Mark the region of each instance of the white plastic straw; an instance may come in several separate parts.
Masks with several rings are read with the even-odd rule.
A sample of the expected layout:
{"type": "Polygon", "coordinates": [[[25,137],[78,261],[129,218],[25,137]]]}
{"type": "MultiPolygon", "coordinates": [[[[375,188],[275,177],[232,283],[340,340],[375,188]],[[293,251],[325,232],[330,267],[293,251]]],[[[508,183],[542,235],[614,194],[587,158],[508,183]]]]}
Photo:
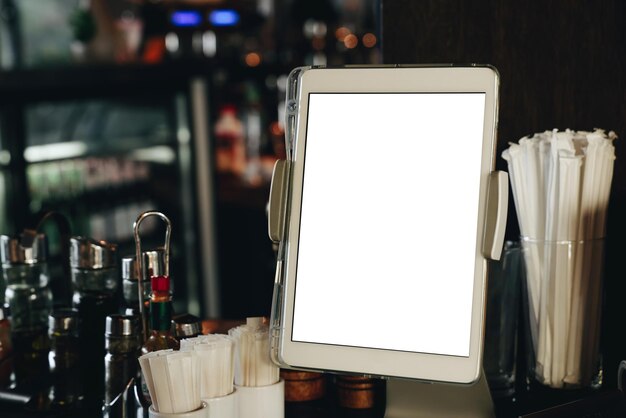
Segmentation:
{"type": "Polygon", "coordinates": [[[194,353],[198,360],[198,366],[200,373],[200,398],[204,400],[225,396],[233,392],[234,370],[234,344],[233,339],[226,335],[218,334],[210,334],[194,338],[186,339],[181,341],[181,351],[194,353]]]}
{"type": "Polygon", "coordinates": [[[170,350],[163,350],[145,354],[139,358],[140,366],[148,387],[152,401],[152,406],[156,412],[167,413],[181,413],[193,411],[201,407],[199,374],[196,356],[189,352],[182,352],[170,350]]]}
{"type": "Polygon", "coordinates": [[[229,334],[233,339],[235,343],[235,384],[239,386],[252,387],[264,386],[273,384],[279,381],[279,368],[273,364],[270,358],[269,333],[268,326],[262,323],[262,318],[248,318],[246,324],[229,330],[229,334]]]}
{"type": "Polygon", "coordinates": [[[154,395],[156,391],[154,383],[154,378],[151,369],[149,360],[153,357],[165,355],[173,351],[174,350],[162,350],[154,352],[150,352],[146,354],[139,357],[139,361],[142,372],[143,380],[147,387],[151,397],[152,403],[156,411],[159,411],[159,405],[158,400],[154,395]]]}
{"type": "Polygon", "coordinates": [[[523,138],[503,152],[502,156],[507,162],[521,235],[527,238],[524,256],[527,278],[530,335],[536,356],[535,373],[540,380],[551,387],[561,387],[565,384],[588,386],[594,371],[599,349],[599,339],[603,245],[606,229],[606,217],[615,156],[613,141],[617,135],[599,130],[592,132],[557,131],[553,130],[523,138]]]}

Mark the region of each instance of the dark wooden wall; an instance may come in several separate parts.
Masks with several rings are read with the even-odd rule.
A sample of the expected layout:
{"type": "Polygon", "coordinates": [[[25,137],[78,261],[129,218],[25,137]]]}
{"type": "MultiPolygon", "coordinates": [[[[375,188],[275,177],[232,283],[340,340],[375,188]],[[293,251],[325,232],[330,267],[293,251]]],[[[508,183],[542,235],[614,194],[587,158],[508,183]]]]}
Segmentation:
{"type": "MultiPolygon", "coordinates": [[[[626,143],[626,0],[557,0],[535,1],[485,0],[382,0],[382,33],[384,63],[489,63],[499,68],[501,80],[497,168],[506,169],[504,161],[499,157],[506,144],[528,134],[556,128],[563,129],[590,130],[596,127],[615,131],[620,138],[615,143],[617,157],[608,219],[603,342],[605,387],[615,387],[617,363],[626,357],[626,295],[626,143]]],[[[519,232],[512,205],[506,237],[515,238],[519,232]]],[[[445,166],[445,155],[440,162],[445,166]]]]}

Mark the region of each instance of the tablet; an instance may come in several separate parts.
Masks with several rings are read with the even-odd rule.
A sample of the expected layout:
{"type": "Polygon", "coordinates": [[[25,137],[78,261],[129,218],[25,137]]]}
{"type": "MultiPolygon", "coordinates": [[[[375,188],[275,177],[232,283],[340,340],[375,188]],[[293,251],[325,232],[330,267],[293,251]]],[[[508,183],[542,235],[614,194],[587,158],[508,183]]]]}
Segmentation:
{"type": "Polygon", "coordinates": [[[494,165],[498,88],[498,74],[492,67],[394,67],[370,68],[297,68],[290,76],[287,104],[287,137],[288,161],[278,164],[272,186],[272,200],[270,233],[280,244],[272,316],[272,354],[276,362],[286,367],[458,383],[476,382],[481,367],[486,278],[486,244],[500,248],[503,237],[501,210],[492,222],[488,213],[490,181],[494,165]]]}

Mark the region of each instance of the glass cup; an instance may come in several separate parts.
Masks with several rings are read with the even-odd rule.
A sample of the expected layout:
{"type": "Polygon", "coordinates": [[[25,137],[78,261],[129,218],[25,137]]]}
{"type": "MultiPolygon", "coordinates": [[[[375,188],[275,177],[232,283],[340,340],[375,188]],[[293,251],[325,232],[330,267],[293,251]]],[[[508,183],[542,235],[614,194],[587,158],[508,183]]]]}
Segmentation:
{"type": "Polygon", "coordinates": [[[600,350],[600,334],[602,303],[604,249],[605,239],[548,241],[522,237],[521,241],[525,269],[524,306],[525,327],[527,331],[529,371],[532,379],[550,388],[563,389],[598,388],[602,384],[602,372],[600,350]]]}
{"type": "Polygon", "coordinates": [[[519,242],[507,241],[504,245],[502,256],[499,261],[489,260],[489,275],[487,295],[487,310],[485,330],[485,341],[483,366],[492,395],[499,398],[514,395],[515,389],[516,357],[518,310],[520,295],[521,247],[519,242]]]}

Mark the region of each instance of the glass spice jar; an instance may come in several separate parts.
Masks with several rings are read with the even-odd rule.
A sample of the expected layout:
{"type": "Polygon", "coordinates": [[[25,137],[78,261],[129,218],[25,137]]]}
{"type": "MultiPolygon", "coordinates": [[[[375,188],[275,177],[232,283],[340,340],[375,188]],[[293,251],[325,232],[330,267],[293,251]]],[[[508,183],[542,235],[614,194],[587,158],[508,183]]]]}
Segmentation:
{"type": "Polygon", "coordinates": [[[80,330],[82,356],[81,357],[83,377],[85,384],[85,402],[95,407],[100,407],[104,390],[104,378],[103,359],[105,354],[104,345],[105,323],[107,315],[113,314],[117,312],[116,292],[118,283],[117,262],[117,246],[104,241],[97,241],[82,237],[71,237],[70,242],[70,259],[72,282],[74,287],[73,302],[73,307],[78,310],[81,325],[80,330]]]}
{"type": "Polygon", "coordinates": [[[49,355],[49,360],[52,383],[51,391],[49,396],[53,408],[66,408],[75,406],[82,397],[82,387],[80,379],[80,342],[78,333],[79,325],[78,311],[71,309],[54,310],[49,317],[49,335],[51,347],[49,355]]]}
{"type": "Polygon", "coordinates": [[[107,352],[104,360],[105,376],[105,392],[103,412],[106,417],[112,418],[123,417],[125,408],[123,392],[129,388],[129,383],[132,379],[137,377],[138,369],[138,357],[141,343],[139,329],[139,320],[137,316],[114,314],[106,317],[105,347],[107,352]]]}
{"type": "Polygon", "coordinates": [[[48,362],[49,343],[48,334],[48,317],[52,309],[52,293],[49,288],[50,278],[47,261],[47,237],[32,230],[26,230],[16,237],[0,236],[0,258],[2,263],[3,277],[6,284],[6,299],[11,315],[11,337],[14,355],[13,363],[16,387],[33,389],[42,385],[49,371],[48,362]]]}

